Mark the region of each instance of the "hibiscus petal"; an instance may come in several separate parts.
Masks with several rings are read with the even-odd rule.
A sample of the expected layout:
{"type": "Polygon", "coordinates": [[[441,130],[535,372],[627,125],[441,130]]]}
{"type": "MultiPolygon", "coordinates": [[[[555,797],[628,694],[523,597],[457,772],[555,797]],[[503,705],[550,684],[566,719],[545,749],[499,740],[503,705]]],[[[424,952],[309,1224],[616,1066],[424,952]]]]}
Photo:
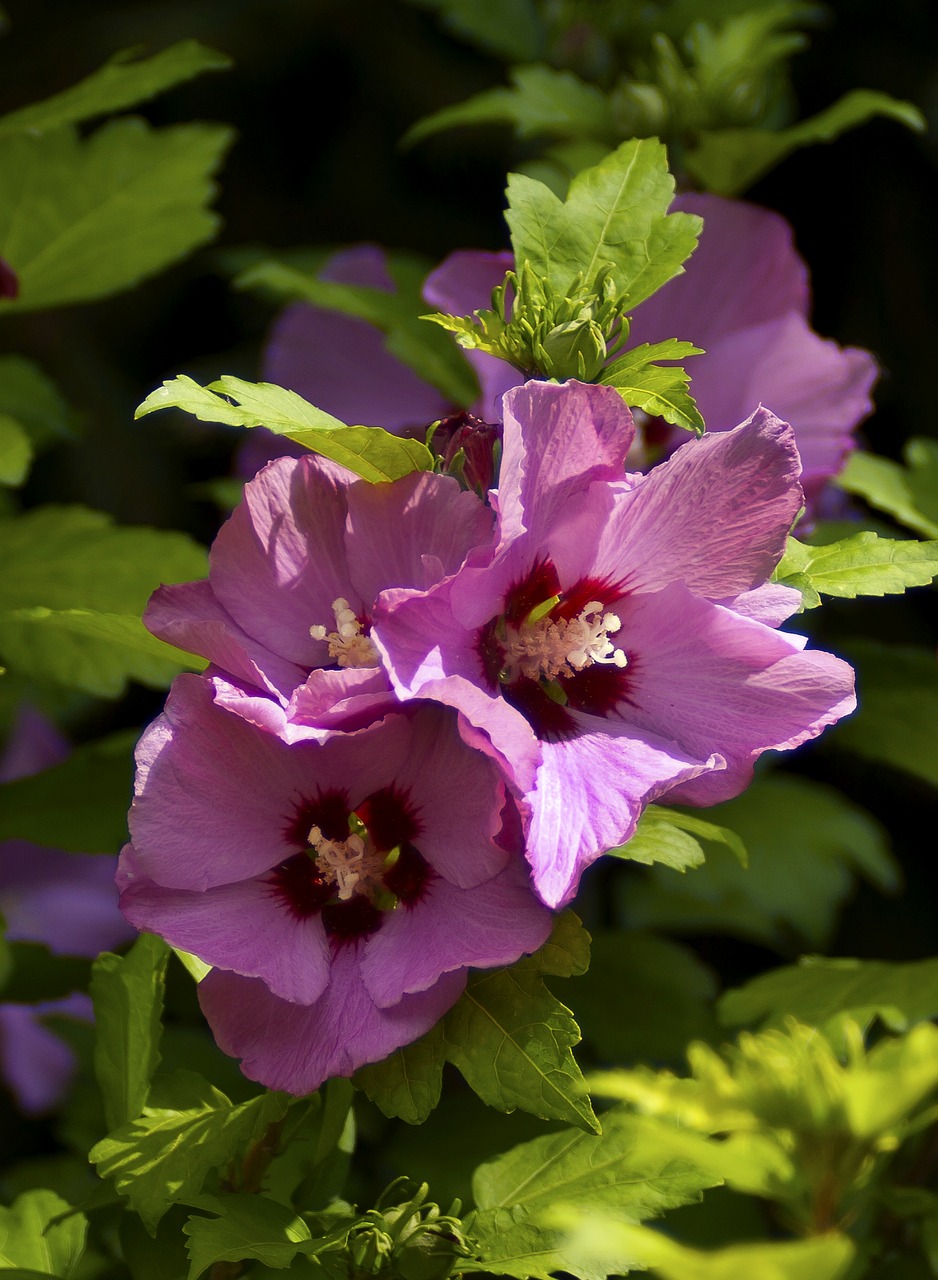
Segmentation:
{"type": "Polygon", "coordinates": [[[305,668],[283,658],[255,639],[239,626],[218,601],[208,579],[196,582],[161,586],[151,596],[143,617],[144,624],[157,637],[185,651],[201,655],[236,678],[257,688],[266,690],[285,701],[291,691],[306,674],[305,668]]]}
{"type": "Polygon", "coordinates": [[[393,587],[427,589],[440,577],[457,571],[472,548],[492,541],[493,514],[473,493],[461,491],[456,479],[418,471],[392,484],[356,484],[348,491],[348,562],[351,582],[369,609],[381,590],[393,587]],[[429,557],[436,557],[435,576],[428,577],[429,557]]]}
{"type": "Polygon", "coordinates": [[[276,997],[259,981],[215,969],[198,985],[200,1003],[222,1052],[242,1059],[243,1074],[271,1088],[303,1096],[334,1076],[349,1076],[365,1064],[379,1060],[426,1033],[457,1000],[465,985],[465,970],[443,975],[431,989],[403,997],[396,1005],[378,1009],[362,981],[358,948],[351,946],[336,953],[329,986],[317,1002],[309,1006],[291,1004],[276,997]]]}
{"type": "Polygon", "coordinates": [[[430,989],[442,974],[466,967],[490,968],[512,963],[543,945],[551,931],[553,916],[534,896],[525,865],[513,859],[500,875],[471,889],[460,889],[439,879],[431,882],[423,899],[412,906],[399,906],[365,944],[361,970],[366,987],[377,1005],[384,1007],[396,1004],[405,994],[430,989]]]}
{"type": "Polygon", "coordinates": [[[532,809],[527,853],[536,890],[548,906],[560,908],[573,898],[582,872],[604,852],[630,839],[643,807],[678,783],[723,767],[721,756],[705,753],[698,757],[657,733],[574,713],[582,731],[581,736],[567,741],[543,744],[543,761],[538,771],[535,791],[526,797],[532,809]]]}
{"type": "Polygon", "coordinates": [[[297,918],[273,890],[268,877],[215,887],[202,892],[162,888],[146,877],[131,846],[126,847],[121,856],[121,908],[138,929],[157,933],[173,946],[192,952],[209,964],[262,980],[276,996],[308,1006],[319,998],[329,981],[331,954],[320,917],[297,918]]]}
{"type": "MultiPolygon", "coordinates": [[[[329,663],[326,642],[314,640],[309,633],[312,625],[334,626],[333,602],[340,597],[349,598],[349,578],[345,555],[346,485],[308,456],[302,459],[280,458],[271,463],[244,487],[244,498],[220,530],[210,552],[210,581],[220,603],[242,628],[276,654],[307,669],[329,663]]],[[[350,600],[353,610],[360,610],[362,600],[350,600]]]]}
{"type": "Polygon", "coordinates": [[[669,460],[655,468],[632,489],[620,491],[595,548],[570,532],[564,573],[623,581],[630,592],[654,591],[680,580],[697,593],[717,600],[733,596],[765,583],[783,553],[791,525],[802,504],[798,456],[791,427],[761,407],[748,421],[732,431],[710,435],[682,446],[669,460]]]}
{"type": "Polygon", "coordinates": [[[715,803],[736,795],[748,784],[754,759],[765,749],[789,749],[817,735],[823,728],[855,709],[854,674],[849,665],[829,653],[803,650],[803,637],[789,636],[692,595],[678,583],[659,593],[626,598],[616,609],[622,619],[621,642],[628,655],[628,703],[620,708],[624,722],[671,737],[690,753],[718,752],[727,759],[726,771],[681,787],[681,795],[700,797],[698,803],[715,803]]]}
{"type": "Polygon", "coordinates": [[[500,539],[503,545],[526,531],[536,538],[544,537],[555,525],[564,508],[595,480],[621,480],[625,457],[634,439],[635,428],[630,412],[615,389],[571,381],[561,384],[532,381],[507,393],[504,400],[504,445],[498,493],[500,539]]]}

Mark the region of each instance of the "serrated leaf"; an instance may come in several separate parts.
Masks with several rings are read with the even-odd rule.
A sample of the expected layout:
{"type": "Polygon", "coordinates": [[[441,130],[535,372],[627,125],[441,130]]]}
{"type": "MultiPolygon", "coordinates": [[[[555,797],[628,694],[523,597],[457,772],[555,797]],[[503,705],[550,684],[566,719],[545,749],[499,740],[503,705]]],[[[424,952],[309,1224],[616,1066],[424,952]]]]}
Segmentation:
{"type": "Polygon", "coordinates": [[[39,1189],[28,1191],[18,1197],[9,1208],[0,1206],[0,1271],[7,1273],[18,1268],[68,1280],[74,1274],[84,1252],[88,1225],[83,1214],[71,1211],[71,1206],[52,1190],[39,1189]],[[53,1225],[53,1220],[64,1214],[69,1215],[53,1225]]]}
{"type": "Polygon", "coordinates": [[[627,908],[629,923],[641,927],[726,932],[785,949],[799,936],[816,946],[824,943],[835,921],[837,908],[851,890],[856,872],[883,889],[896,889],[899,875],[889,850],[887,833],[871,815],[845,798],[839,791],[807,779],[780,774],[758,777],[741,797],[707,810],[709,816],[742,839],[750,859],[746,870],[729,848],[711,847],[704,865],[678,881],[671,870],[654,868],[645,881],[630,886],[627,908]]]}
{"type": "Polygon", "coordinates": [[[206,71],[226,69],[232,65],[229,58],[192,40],[183,40],[150,57],[139,57],[139,50],[129,49],[117,53],[102,67],[75,85],[43,101],[12,112],[0,118],[0,138],[20,132],[38,133],[121,110],[154,97],[159,93],[206,71]]]}
{"type": "Polygon", "coordinates": [[[512,1112],[517,1106],[542,1118],[559,1119],[596,1132],[600,1129],[584,1091],[582,1076],[570,1049],[581,1037],[571,1013],[547,990],[537,970],[524,962],[511,968],[472,977],[462,998],[446,1017],[444,1027],[447,1056],[482,1100],[498,1109],[512,1112]]]}
{"type": "Polygon", "coordinates": [[[446,1058],[442,1032],[442,1023],[438,1023],[433,1030],[421,1039],[398,1050],[380,1063],[362,1068],[355,1076],[355,1083],[386,1116],[399,1118],[411,1125],[422,1124],[438,1104],[442,1086],[442,1071],[446,1058]]]}
{"type": "Polygon", "coordinates": [[[730,850],[743,868],[747,865],[748,855],[743,841],[730,829],[677,810],[654,804],[647,807],[642,814],[634,835],[626,844],[608,851],[608,855],[649,865],[656,863],[681,871],[702,865],[706,856],[701,842],[723,845],[730,850]]]}
{"type": "Polygon", "coordinates": [[[188,1280],[194,1280],[215,1262],[255,1260],[274,1268],[287,1267],[304,1243],[311,1240],[310,1228],[293,1209],[258,1194],[221,1193],[199,1198],[199,1206],[218,1216],[212,1217],[190,1217],[183,1228],[187,1237],[190,1262],[188,1280]]]}
{"type": "Polygon", "coordinates": [[[916,131],[924,130],[925,122],[917,107],[883,93],[867,90],[854,90],[845,95],[830,107],[790,128],[774,132],[757,129],[724,129],[717,132],[701,131],[696,145],[685,153],[684,160],[688,170],[706,189],[724,196],[737,195],[789,155],[805,146],[833,141],[843,133],[879,116],[893,119],[916,131]]]}
{"type": "Polygon", "coordinates": [[[801,958],[797,964],[774,970],[724,994],[717,1004],[721,1021],[728,1026],[747,1025],[766,1022],[777,1024],[789,1015],[808,1025],[821,1026],[844,1013],[863,1023],[877,1016],[891,1031],[902,1032],[921,1021],[938,1017],[938,959],[904,963],[809,956],[801,958]]]}
{"type": "Polygon", "coordinates": [[[135,731],[117,733],[75,749],[65,761],[41,772],[0,785],[0,839],[23,839],[39,845],[85,853],[116,853],[126,838],[126,815],[132,793],[133,767],[133,746],[137,735],[135,731]]]}
{"type": "Polygon", "coordinates": [[[104,1102],[107,1126],[114,1129],[136,1118],[141,1112],[148,1095],[151,1078],[158,1064],[165,976],[169,950],[162,940],[150,934],[142,934],[124,957],[108,953],[102,954],[94,964],[90,990],[95,1010],[95,1072],[104,1102]]]}
{"type": "Polygon", "coordinates": [[[907,442],[904,452],[906,468],[895,462],[863,451],[856,451],[850,455],[843,470],[836,478],[837,486],[862,498],[873,507],[890,515],[925,538],[938,538],[938,442],[925,438],[913,438],[907,442]]]}
{"type": "Polygon", "coordinates": [[[28,433],[15,419],[0,411],[0,485],[17,487],[26,479],[33,456],[33,448],[28,433]]]}
{"type": "Polygon", "coordinates": [[[602,1115],[602,1133],[596,1136],[577,1130],[567,1130],[534,1139],[477,1168],[473,1177],[473,1196],[479,1210],[520,1207],[537,1220],[557,1204],[610,1207],[634,1222],[656,1217],[667,1210],[700,1199],[701,1191],[714,1185],[716,1180],[687,1161],[675,1160],[673,1152],[659,1140],[657,1130],[624,1108],[615,1108],[602,1115]]]}
{"type": "Polygon", "coordinates": [[[162,582],[180,582],[203,576],[206,571],[205,551],[184,534],[162,530],[115,526],[107,515],[80,507],[45,507],[0,520],[0,536],[5,554],[0,566],[0,653],[10,666],[25,675],[108,695],[120,693],[129,677],[158,686],[166,684],[183,665],[200,665],[149,634],[139,619],[148,596],[162,582]]]}
{"type": "Polygon", "coordinates": [[[254,384],[226,375],[205,388],[184,375],[165,382],[148,396],[135,412],[138,418],[160,409],[174,407],[193,414],[201,420],[245,427],[263,426],[345,466],[363,478],[374,483],[397,479],[414,471],[432,469],[433,458],[426,446],[416,441],[397,437],[378,427],[349,426],[311,405],[296,393],[269,383],[254,384]]]}
{"type": "Polygon", "coordinates": [[[801,590],[805,608],[817,607],[822,595],[844,598],[902,593],[910,587],[926,585],[938,574],[938,540],[922,542],[884,538],[873,532],[865,531],[840,541],[821,545],[807,545],[790,537],[785,553],[773,576],[775,581],[801,590]]]}
{"type": "Polygon", "coordinates": [[[474,1215],[471,1224],[471,1235],[479,1255],[478,1261],[468,1260],[461,1265],[461,1270],[470,1274],[476,1271],[523,1280],[549,1280],[558,1272],[572,1273],[581,1280],[604,1280],[607,1275],[620,1270],[605,1259],[598,1263],[586,1264],[567,1255],[562,1248],[564,1237],[562,1231],[545,1228],[530,1219],[523,1209],[487,1209],[474,1215]]]}
{"type": "Polygon", "coordinates": [[[155,130],[134,117],[113,121],[85,140],[67,126],[42,134],[16,134],[0,140],[0,238],[6,258],[19,277],[20,291],[17,300],[0,300],[0,316],[16,307],[17,313],[98,298],[119,291],[160,270],[213,237],[219,218],[206,207],[216,192],[211,178],[232,138],[230,129],[199,123],[155,130]]]}
{"type": "Polygon", "coordinates": [[[126,1195],[149,1229],[153,1230],[170,1205],[198,1195],[206,1176],[215,1169],[223,1169],[234,1159],[243,1157],[248,1146],[261,1137],[268,1127],[284,1115],[291,1100],[285,1094],[267,1093],[236,1105],[196,1073],[181,1070],[161,1079],[159,1091],[136,1119],[122,1126],[94,1146],[88,1156],[102,1177],[113,1178],[118,1191],[126,1195]]]}
{"type": "Polygon", "coordinates": [[[625,142],[599,164],[576,175],[563,202],[541,183],[517,174],[509,175],[507,216],[517,265],[528,262],[534,273],[546,279],[561,296],[581,273],[588,288],[606,265],[611,267],[616,292],[630,309],[682,270],[682,264],[694,248],[702,222],[691,214],[666,214],[674,193],[674,180],[668,171],[665,148],[655,138],[625,142]]]}
{"type": "Polygon", "coordinates": [[[491,123],[512,124],[519,139],[539,137],[566,139],[605,137],[612,143],[615,133],[609,102],[605,95],[570,72],[536,64],[509,69],[512,88],[500,87],[482,92],[462,102],[445,107],[420,120],[409,129],[403,140],[405,146],[412,145],[431,135],[451,128],[491,123]]]}
{"type": "MultiPolygon", "coordinates": [[[[625,369],[616,369],[617,362],[604,370],[600,382],[616,388],[627,405],[641,409],[650,416],[659,418],[700,436],[705,428],[704,421],[689,390],[690,377],[684,369],[650,363],[625,369]]],[[[698,349],[692,349],[691,354],[697,353],[698,349]]]]}
{"type": "Polygon", "coordinates": [[[569,1010],[551,995],[542,979],[545,974],[568,976],[584,972],[589,963],[589,936],[572,911],[558,916],[551,938],[539,951],[510,968],[472,974],[462,998],[427,1037],[357,1074],[356,1082],[386,1115],[398,1116],[413,1124],[422,1122],[439,1100],[443,1062],[452,1062],[484,1103],[509,1113],[518,1108],[542,1118],[559,1119],[595,1131],[599,1128],[570,1048],[581,1039],[569,1010]]]}
{"type": "Polygon", "coordinates": [[[871,641],[852,641],[844,653],[858,667],[859,712],[837,726],[831,743],[871,760],[894,766],[938,788],[938,735],[934,732],[938,719],[938,667],[933,650],[871,641]]]}
{"type": "Polygon", "coordinates": [[[300,299],[319,307],[363,320],[386,333],[389,351],[456,405],[469,405],[479,396],[478,382],[471,367],[451,341],[423,321],[422,314],[425,309],[421,288],[430,264],[409,255],[388,255],[388,268],[398,288],[394,291],[322,280],[314,273],[277,261],[266,260],[253,264],[234,281],[238,287],[260,289],[279,298],[300,299]]]}

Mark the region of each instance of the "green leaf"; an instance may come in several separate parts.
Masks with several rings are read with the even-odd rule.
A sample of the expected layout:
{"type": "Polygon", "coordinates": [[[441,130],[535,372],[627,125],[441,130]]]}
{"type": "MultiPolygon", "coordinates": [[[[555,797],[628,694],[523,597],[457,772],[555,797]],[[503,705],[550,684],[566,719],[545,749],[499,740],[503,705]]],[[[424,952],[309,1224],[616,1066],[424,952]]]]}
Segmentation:
{"type": "Polygon", "coordinates": [[[455,34],[484,49],[511,61],[531,60],[541,55],[547,35],[535,0],[413,0],[420,6],[440,14],[445,27],[455,34]]]}
{"type": "Polygon", "coordinates": [[[439,1101],[443,1061],[453,1062],[476,1093],[488,1105],[509,1113],[519,1108],[541,1118],[559,1120],[592,1130],[599,1129],[571,1048],[581,1037],[570,1012],[545,988],[543,975],[571,976],[585,971],[589,963],[589,936],[571,911],[558,917],[551,938],[536,954],[509,968],[472,974],[462,997],[432,1032],[417,1043],[358,1073],[355,1081],[385,1113],[419,1124],[439,1101]]]}
{"type": "Polygon", "coordinates": [[[222,1193],[199,1197],[199,1207],[219,1215],[215,1217],[190,1217],[183,1229],[188,1238],[188,1251],[191,1264],[187,1280],[194,1280],[215,1262],[228,1261],[256,1260],[275,1268],[287,1267],[296,1255],[303,1243],[311,1240],[310,1229],[296,1211],[271,1199],[255,1194],[222,1193]]]}
{"type": "Polygon", "coordinates": [[[569,1272],[583,1280],[605,1280],[606,1276],[626,1269],[612,1266],[606,1257],[599,1263],[586,1264],[567,1255],[563,1249],[563,1232],[545,1228],[530,1219],[522,1208],[487,1210],[474,1215],[471,1225],[471,1235],[479,1254],[479,1262],[469,1260],[461,1265],[461,1270],[467,1273],[480,1271],[498,1276],[511,1276],[521,1280],[549,1280],[558,1272],[569,1272]]]}
{"type": "Polygon", "coordinates": [[[0,414],[8,415],[24,430],[34,446],[41,447],[53,440],[74,435],[71,411],[54,384],[34,363],[18,355],[0,355],[0,414]]]}
{"type": "Polygon", "coordinates": [[[903,963],[809,956],[801,958],[797,964],[776,969],[724,994],[717,1005],[722,1023],[733,1026],[767,1022],[778,1025],[789,1014],[806,1024],[820,1027],[843,1013],[863,1023],[878,1017],[891,1031],[902,1032],[921,1021],[938,1017],[938,959],[903,963]]]}
{"type": "Polygon", "coordinates": [[[842,541],[820,545],[806,545],[789,536],[786,551],[773,576],[775,581],[802,591],[804,609],[818,607],[821,595],[844,598],[902,593],[910,587],[929,584],[938,573],[938,541],[892,540],[866,530],[842,541]]]}
{"type": "Polygon", "coordinates": [[[850,1130],[859,1139],[871,1139],[899,1128],[900,1132],[914,1111],[933,1094],[938,1084],[938,1029],[931,1022],[922,1022],[903,1037],[882,1040],[871,1049],[864,1062],[846,1074],[844,1080],[844,1103],[850,1130]]]}
{"type": "Polygon", "coordinates": [[[741,866],[746,867],[748,858],[745,845],[732,830],[677,810],[654,804],[647,807],[641,816],[635,834],[626,844],[608,851],[610,856],[650,865],[656,862],[681,872],[702,865],[706,859],[701,841],[725,846],[732,852],[741,866]]]}
{"type": "Polygon", "coordinates": [[[280,261],[264,260],[254,264],[238,276],[235,282],[238,287],[259,289],[280,298],[301,299],[313,305],[363,320],[386,333],[388,350],[455,405],[469,405],[478,398],[479,386],[473,370],[456,345],[436,328],[426,324],[422,318],[426,305],[422,296],[422,287],[431,264],[417,256],[398,253],[387,257],[388,268],[396,286],[395,291],[323,280],[313,271],[305,271],[280,261]]]}
{"type": "Polygon", "coordinates": [[[33,455],[33,447],[27,432],[15,419],[0,411],[0,484],[15,487],[23,483],[28,473],[33,455]]]}
{"type": "Polygon", "coordinates": [[[839,487],[862,498],[873,507],[890,515],[925,538],[938,538],[938,441],[922,438],[912,438],[904,448],[905,468],[890,460],[862,451],[856,451],[849,456],[845,467],[835,481],[839,487]]]}
{"type": "Polygon", "coordinates": [[[169,950],[160,938],[143,933],[124,957],[105,953],[95,962],[90,991],[95,1009],[95,1072],[103,1097],[108,1128],[113,1129],[135,1119],[141,1112],[147,1099],[151,1079],[158,1064],[165,976],[169,950]]]}
{"type": "Polygon", "coordinates": [[[508,72],[513,88],[501,87],[485,91],[462,102],[446,107],[420,120],[409,129],[403,140],[403,146],[412,145],[431,135],[455,127],[494,123],[511,124],[520,140],[538,137],[566,139],[605,137],[611,144],[616,137],[609,102],[605,95],[570,72],[541,65],[512,67],[508,72]]]}
{"type": "Polygon", "coordinates": [[[938,670],[934,650],[871,641],[852,641],[844,653],[858,668],[859,712],[839,725],[831,736],[831,743],[868,759],[901,769],[938,787],[938,737],[934,731],[938,720],[938,670]]]}
{"type": "Polygon", "coordinates": [[[606,366],[598,380],[601,384],[613,386],[620,392],[626,404],[699,435],[703,432],[705,424],[688,389],[690,378],[684,369],[658,365],[655,361],[684,359],[704,352],[690,343],[671,339],[664,342],[640,345],[606,366]]]}
{"type": "Polygon", "coordinates": [[[90,300],[117,292],[158,271],[214,237],[219,218],[206,207],[216,191],[211,178],[232,138],[231,130],[212,125],[194,124],[154,130],[137,118],[121,118],[83,140],[69,127],[42,134],[17,134],[0,140],[0,237],[5,257],[19,277],[19,298],[0,301],[0,315],[90,300]]]}
{"type": "Polygon", "coordinates": [[[0,566],[0,653],[10,667],[38,680],[50,680],[107,696],[120,693],[129,677],[157,686],[165,685],[187,662],[179,651],[150,635],[139,620],[147,598],[160,583],[185,581],[204,576],[206,569],[205,551],[181,532],[115,526],[107,515],[80,507],[49,507],[33,509],[22,516],[0,519],[0,538],[5,550],[0,566]]]}
{"type": "Polygon", "coordinates": [[[186,375],[168,381],[149,395],[136,411],[137,418],[160,409],[174,407],[193,414],[201,420],[246,427],[263,426],[343,465],[370,482],[392,481],[414,471],[432,469],[433,458],[426,446],[416,441],[397,437],[377,427],[349,426],[311,405],[296,393],[269,383],[252,384],[228,375],[203,388],[186,375]]]}
{"type": "Polygon", "coordinates": [[[521,1145],[476,1169],[473,1179],[473,1195],[479,1210],[520,1207],[536,1218],[557,1205],[608,1206],[634,1222],[659,1216],[669,1209],[700,1199],[701,1191],[716,1184],[714,1178],[685,1161],[675,1160],[672,1152],[664,1146],[648,1123],[623,1108],[614,1108],[602,1115],[602,1134],[594,1135],[570,1129],[540,1137],[521,1145]]]}
{"type": "Polygon", "coordinates": [[[833,141],[843,133],[879,115],[893,119],[916,131],[924,130],[925,122],[920,111],[910,103],[897,100],[884,93],[867,90],[853,90],[820,113],[789,128],[774,132],[757,129],[725,129],[713,132],[703,131],[698,135],[697,145],[685,153],[684,159],[688,170],[706,189],[725,196],[737,195],[796,150],[808,145],[833,141]]]}
{"type": "Polygon", "coordinates": [[[485,1103],[506,1112],[518,1107],[544,1119],[558,1119],[598,1133],[599,1126],[585,1093],[583,1078],[570,1049],[581,1037],[570,1011],[552,995],[542,981],[545,972],[567,976],[582,970],[588,962],[588,936],[570,912],[543,950],[509,968],[472,975],[463,996],[443,1020],[443,1032],[447,1057],[485,1103]]]}
{"type": "Polygon", "coordinates": [[[126,816],[132,794],[133,768],[133,746],[138,734],[134,731],[114,734],[74,750],[67,760],[41,772],[0,785],[0,839],[25,839],[37,844],[73,852],[116,853],[127,837],[126,816]]]}
{"type": "Polygon", "coordinates": [[[399,1118],[412,1125],[422,1124],[439,1102],[442,1085],[442,1070],[446,1057],[441,1022],[428,1034],[421,1039],[398,1050],[380,1063],[364,1067],[354,1076],[355,1083],[386,1116],[399,1118]]]}
{"type": "Polygon", "coordinates": [[[735,1244],[711,1251],[688,1248],[649,1228],[621,1222],[599,1215],[582,1215],[576,1224],[574,1237],[567,1242],[566,1249],[577,1261],[576,1274],[584,1274],[580,1269],[591,1258],[618,1254],[631,1259],[633,1267],[643,1270],[649,1269],[664,1280],[823,1280],[841,1280],[854,1260],[854,1245],[848,1237],[830,1234],[812,1239],[784,1242],[762,1242],[755,1244],[735,1244]]]}
{"type": "Polygon", "coordinates": [[[616,293],[631,309],[682,270],[682,264],[695,247],[702,220],[690,214],[666,214],[674,194],[674,180],[668,171],[665,148],[655,139],[627,141],[597,165],[578,174],[571,183],[566,201],[562,201],[543,184],[517,174],[509,175],[507,216],[517,265],[528,262],[535,275],[543,277],[562,296],[581,273],[588,288],[607,265],[611,268],[616,293]]]}
{"type": "Polygon", "coordinates": [[[77,84],[42,102],[19,109],[0,118],[0,138],[23,132],[38,133],[119,111],[146,100],[205,71],[226,69],[232,65],[229,58],[192,40],[183,40],[148,58],[139,57],[139,50],[129,49],[117,53],[101,68],[77,84]]]}
{"type": "Polygon", "coordinates": [[[83,1214],[74,1212],[66,1201],[50,1190],[38,1189],[19,1195],[10,1208],[0,1207],[0,1272],[18,1269],[56,1276],[66,1280],[74,1274],[84,1252],[87,1233],[87,1221],[83,1214]],[[64,1214],[69,1215],[53,1225],[53,1220],[64,1214]]]}
{"type": "Polygon", "coordinates": [[[795,937],[822,946],[833,927],[838,906],[851,891],[856,872],[882,889],[896,889],[899,874],[889,852],[887,833],[866,811],[848,801],[839,791],[807,779],[780,774],[758,777],[741,797],[706,811],[713,821],[737,833],[749,853],[749,869],[744,869],[729,848],[712,847],[703,866],[677,880],[672,871],[656,867],[642,883],[629,885],[627,911],[630,924],[641,927],[727,932],[787,950],[795,937]]]}
{"type": "Polygon", "coordinates": [[[95,1145],[88,1156],[102,1177],[113,1178],[118,1191],[126,1195],[151,1232],[171,1204],[189,1200],[200,1193],[205,1177],[215,1169],[225,1169],[231,1161],[244,1156],[246,1149],[286,1112],[290,1099],[284,1094],[266,1093],[237,1105],[195,1073],[182,1070],[162,1078],[142,1114],[95,1145]]]}

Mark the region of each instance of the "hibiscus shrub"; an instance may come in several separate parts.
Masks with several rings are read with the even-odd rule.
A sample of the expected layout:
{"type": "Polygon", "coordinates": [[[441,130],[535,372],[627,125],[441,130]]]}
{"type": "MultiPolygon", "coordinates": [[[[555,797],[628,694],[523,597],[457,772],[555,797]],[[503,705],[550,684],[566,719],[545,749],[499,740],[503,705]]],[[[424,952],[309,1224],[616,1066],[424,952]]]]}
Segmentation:
{"type": "MultiPolygon", "coordinates": [[[[924,591],[938,570],[938,446],[929,434],[908,439],[904,462],[874,453],[873,395],[887,362],[862,319],[821,337],[797,228],[743,191],[793,152],[884,115],[883,138],[923,127],[918,109],[879,90],[855,90],[799,122],[789,64],[819,12],[802,4],[489,5],[399,0],[343,56],[382,65],[366,104],[407,101],[408,145],[482,122],[513,125],[519,147],[487,250],[458,247],[441,187],[420,192],[402,250],[383,250],[398,194],[363,201],[352,178],[319,188],[303,212],[336,206],[355,243],[267,250],[245,241],[288,239],[279,223],[231,229],[225,251],[116,302],[105,301],[190,256],[218,231],[214,176],[233,137],[225,126],[174,121],[186,84],[230,60],[189,37],[152,54],[132,49],[0,117],[0,310],[12,348],[0,357],[0,727],[0,1121],[0,1274],[129,1280],[315,1275],[439,1280],[451,1274],[782,1278],[884,1280],[937,1274],[938,961],[927,954],[919,870],[895,813],[933,800],[938,672],[924,591]],[[121,331],[139,313],[170,327],[206,281],[227,310],[188,334],[136,371],[121,331]],[[432,99],[430,68],[469,66],[495,80],[510,78],[458,103],[432,99]],[[424,119],[396,77],[402,31],[411,43],[424,119]],[[899,943],[875,917],[904,922],[899,943]]],[[[279,41],[269,7],[205,6],[248,83],[279,41]]],[[[337,28],[281,7],[298,40],[337,28]]],[[[344,62],[331,70],[338,101],[352,81],[344,62]]],[[[237,179],[230,188],[264,201],[264,183],[237,179]]],[[[454,164],[452,149],[401,166],[454,164]]]]}

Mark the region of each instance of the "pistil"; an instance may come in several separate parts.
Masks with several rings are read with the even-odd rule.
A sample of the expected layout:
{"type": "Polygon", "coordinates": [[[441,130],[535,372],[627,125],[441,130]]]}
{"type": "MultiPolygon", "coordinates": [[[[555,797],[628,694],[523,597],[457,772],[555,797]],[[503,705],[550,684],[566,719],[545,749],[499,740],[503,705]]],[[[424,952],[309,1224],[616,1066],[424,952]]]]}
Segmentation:
{"type": "Polygon", "coordinates": [[[385,856],[376,850],[367,837],[353,832],[345,840],[329,840],[317,825],[313,825],[309,831],[308,842],[315,854],[316,867],[326,880],[336,885],[339,901],[347,901],[357,895],[370,896],[381,888],[381,876],[385,869],[385,856]]]}
{"type": "Polygon", "coordinates": [[[560,677],[570,677],[595,663],[625,668],[628,660],[623,650],[616,648],[608,637],[621,629],[621,620],[613,613],[603,613],[603,604],[592,600],[572,619],[538,616],[539,610],[534,609],[520,627],[508,627],[503,641],[504,664],[498,678],[506,684],[523,677],[546,682],[555,681],[560,677]]]}
{"type": "Polygon", "coordinates": [[[369,637],[365,634],[363,625],[346,599],[341,597],[333,601],[332,608],[337,629],[329,633],[325,625],[314,625],[309,628],[312,639],[328,642],[330,658],[341,668],[364,668],[380,666],[380,658],[369,637]]]}

